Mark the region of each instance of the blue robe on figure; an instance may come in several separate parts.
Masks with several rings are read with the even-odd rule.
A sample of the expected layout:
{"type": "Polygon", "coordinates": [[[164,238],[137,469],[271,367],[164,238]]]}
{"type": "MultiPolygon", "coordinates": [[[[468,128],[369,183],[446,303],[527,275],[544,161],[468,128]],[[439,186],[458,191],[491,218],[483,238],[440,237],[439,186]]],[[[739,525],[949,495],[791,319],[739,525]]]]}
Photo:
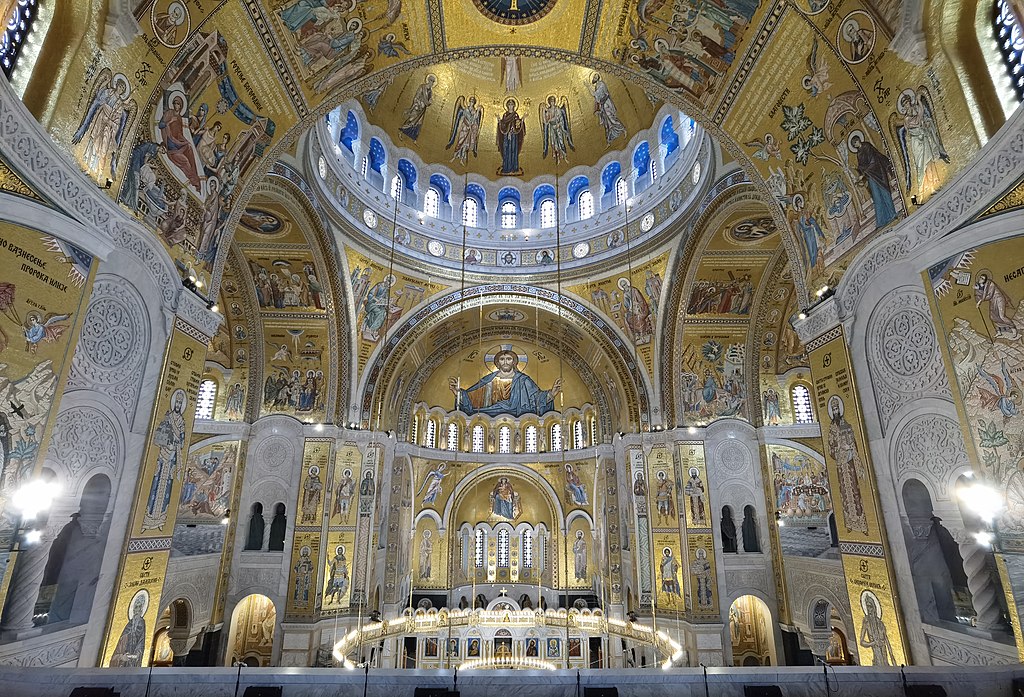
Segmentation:
{"type": "Polygon", "coordinates": [[[541,390],[530,376],[514,369],[508,397],[494,402],[491,382],[498,376],[498,372],[489,373],[468,389],[460,389],[455,401],[455,409],[470,415],[479,413],[491,416],[507,414],[517,418],[527,414],[542,415],[554,409],[554,398],[549,391],[541,390]],[[483,394],[475,395],[471,394],[483,390],[483,394]]]}

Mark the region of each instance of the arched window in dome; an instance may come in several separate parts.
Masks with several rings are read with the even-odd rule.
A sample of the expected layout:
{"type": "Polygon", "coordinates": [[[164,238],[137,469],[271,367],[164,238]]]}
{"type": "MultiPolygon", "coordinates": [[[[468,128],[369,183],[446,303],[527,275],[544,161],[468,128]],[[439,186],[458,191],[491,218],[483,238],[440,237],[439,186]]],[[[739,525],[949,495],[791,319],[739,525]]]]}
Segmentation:
{"type": "Polygon", "coordinates": [[[213,417],[217,391],[217,385],[215,381],[211,379],[206,379],[201,382],[197,395],[195,418],[200,419],[212,419],[213,417]]]}
{"type": "Polygon", "coordinates": [[[353,111],[348,111],[345,124],[340,133],[339,138],[340,144],[350,152],[354,152],[354,143],[359,139],[359,126],[357,118],[353,111]]]}
{"type": "Polygon", "coordinates": [[[435,419],[428,419],[426,424],[425,435],[423,445],[429,448],[436,448],[437,442],[437,425],[435,419]]]}
{"type": "Polygon", "coordinates": [[[437,213],[433,216],[446,220],[450,220],[452,216],[451,195],[451,183],[445,176],[435,173],[430,176],[428,182],[428,191],[435,191],[437,195],[437,213]]]}
{"type": "Polygon", "coordinates": [[[383,176],[383,168],[387,160],[386,151],[381,141],[375,137],[370,140],[368,152],[368,162],[369,170],[383,176]]]}
{"type": "Polygon", "coordinates": [[[479,207],[475,198],[466,198],[463,203],[462,212],[462,221],[464,226],[474,227],[478,226],[478,212],[479,207]]]}
{"type": "Polygon", "coordinates": [[[486,534],[485,530],[481,528],[476,528],[475,535],[474,564],[478,569],[483,567],[486,554],[486,534]]]}
{"type": "Polygon", "coordinates": [[[480,453],[484,452],[485,431],[482,425],[476,424],[472,430],[472,451],[476,453],[480,453]]]}
{"type": "Polygon", "coordinates": [[[424,212],[427,216],[436,218],[439,217],[440,203],[440,194],[435,188],[430,187],[424,195],[424,212]]]}
{"type": "Polygon", "coordinates": [[[815,422],[809,387],[798,383],[792,387],[790,392],[792,411],[793,409],[794,419],[797,424],[810,424],[815,422]]]}
{"type": "Polygon", "coordinates": [[[519,226],[519,216],[521,208],[521,200],[520,193],[515,187],[504,187],[498,192],[498,197],[500,216],[500,227],[503,229],[513,229],[519,226]]]}
{"type": "Polygon", "coordinates": [[[551,443],[550,452],[557,452],[562,450],[562,428],[561,423],[555,423],[551,426],[550,433],[550,445],[551,443]]]}
{"type": "Polygon", "coordinates": [[[637,147],[634,152],[632,160],[632,165],[635,178],[634,187],[634,192],[640,192],[646,189],[655,179],[655,171],[652,166],[653,162],[650,153],[650,146],[648,141],[643,141],[637,147]]]}
{"type": "Polygon", "coordinates": [[[458,424],[454,422],[450,422],[448,426],[446,447],[450,451],[455,451],[458,449],[459,435],[459,429],[458,424]]]}
{"type": "Polygon", "coordinates": [[[400,174],[397,174],[391,179],[390,192],[390,197],[396,200],[401,200],[403,184],[403,179],[400,174]]]}
{"type": "Polygon", "coordinates": [[[628,195],[628,186],[625,178],[620,176],[615,183],[615,204],[617,207],[625,205],[628,195]]]}
{"type": "Polygon", "coordinates": [[[538,428],[534,425],[528,425],[525,431],[525,453],[536,453],[538,445],[538,428]]]}
{"type": "Polygon", "coordinates": [[[497,566],[500,568],[508,568],[510,561],[510,532],[507,528],[498,529],[497,538],[497,566]]]}
{"type": "Polygon", "coordinates": [[[503,425],[499,428],[498,447],[498,453],[507,454],[511,452],[511,427],[507,425],[503,425]]]}
{"type": "Polygon", "coordinates": [[[581,419],[573,422],[572,430],[573,449],[581,449],[585,447],[584,440],[584,425],[581,419]]]}
{"type": "Polygon", "coordinates": [[[580,220],[587,220],[594,216],[594,199],[592,193],[588,190],[584,190],[579,197],[578,203],[580,220]]]}
{"type": "Polygon", "coordinates": [[[540,228],[552,228],[556,226],[556,204],[554,200],[549,198],[541,202],[540,209],[540,228]]]}
{"type": "Polygon", "coordinates": [[[504,229],[514,229],[517,225],[517,213],[515,203],[511,201],[506,201],[501,204],[501,227],[504,229]]]}
{"type": "Polygon", "coordinates": [[[1024,20],[1015,10],[1014,5],[1010,0],[996,0],[995,4],[994,25],[996,40],[1008,73],[1011,85],[1018,101],[1024,101],[1024,32],[1021,27],[1024,20]]]}
{"type": "Polygon", "coordinates": [[[660,147],[664,164],[664,170],[667,171],[675,162],[678,158],[680,150],[680,141],[678,133],[676,132],[673,118],[670,114],[663,121],[659,136],[660,142],[660,147]]]}
{"type": "Polygon", "coordinates": [[[0,65],[6,77],[10,79],[16,67],[23,48],[32,33],[39,13],[38,0],[15,0],[9,4],[8,16],[4,18],[3,33],[0,37],[0,65]]]}

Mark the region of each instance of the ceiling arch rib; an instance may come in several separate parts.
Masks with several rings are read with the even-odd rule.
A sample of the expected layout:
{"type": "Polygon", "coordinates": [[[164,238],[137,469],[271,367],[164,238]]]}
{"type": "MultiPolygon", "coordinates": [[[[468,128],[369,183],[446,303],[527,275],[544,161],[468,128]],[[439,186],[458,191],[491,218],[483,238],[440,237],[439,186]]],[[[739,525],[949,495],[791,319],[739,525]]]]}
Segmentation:
{"type": "MultiPolygon", "coordinates": [[[[644,430],[650,427],[648,417],[651,400],[650,382],[646,372],[635,365],[631,344],[604,317],[576,299],[564,294],[560,297],[551,289],[523,284],[488,284],[465,289],[465,301],[462,291],[456,290],[423,306],[398,326],[385,344],[377,348],[361,380],[359,391],[361,421],[368,426],[374,425],[370,420],[386,391],[393,385],[400,362],[425,337],[433,330],[456,317],[465,310],[477,310],[509,306],[534,308],[566,325],[561,331],[577,330],[591,339],[599,353],[606,359],[619,388],[623,390],[627,399],[625,410],[631,416],[639,414],[639,422],[644,430]]],[[[546,335],[556,348],[565,342],[548,331],[546,335]]],[[[532,327],[524,327],[521,333],[528,336],[535,335],[532,327]]],[[[594,394],[607,391],[606,386],[594,394]]],[[[631,420],[635,429],[637,420],[631,420]]]]}
{"type": "MultiPolygon", "coordinates": [[[[524,340],[543,350],[555,352],[564,362],[563,371],[572,371],[584,384],[590,396],[587,400],[597,407],[600,432],[606,434],[625,428],[628,415],[612,410],[616,400],[608,393],[610,389],[592,369],[594,355],[585,356],[549,331],[537,331],[527,328],[518,336],[509,332],[507,327],[494,325],[479,329],[470,326],[454,336],[448,334],[441,348],[428,353],[425,360],[417,361],[415,354],[403,361],[403,365],[416,360],[416,368],[407,381],[398,380],[390,385],[391,395],[385,394],[378,404],[378,409],[385,403],[399,405],[398,414],[390,414],[395,419],[398,433],[408,433],[412,407],[422,397],[425,383],[451,358],[473,349],[511,342],[520,346],[524,340]]],[[[446,411],[451,409],[451,395],[446,406],[440,404],[446,411]]],[[[636,403],[635,393],[626,402],[636,403]]],[[[577,399],[571,407],[583,407],[577,399]]],[[[371,426],[376,428],[376,422],[371,414],[371,426]]],[[[463,385],[471,384],[472,380],[466,380],[463,385]]]]}

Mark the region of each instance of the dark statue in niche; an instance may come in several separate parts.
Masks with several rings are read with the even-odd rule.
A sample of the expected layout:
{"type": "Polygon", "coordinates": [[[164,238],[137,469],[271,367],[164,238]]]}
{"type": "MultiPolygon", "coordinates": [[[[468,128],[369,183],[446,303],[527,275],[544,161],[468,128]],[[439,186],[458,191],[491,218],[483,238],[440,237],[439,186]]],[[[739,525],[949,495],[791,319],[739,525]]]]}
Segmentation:
{"type": "Polygon", "coordinates": [[[722,510],[721,527],[721,533],[723,552],[728,553],[735,553],[738,551],[737,540],[737,530],[734,522],[731,508],[725,505],[722,510]]]}
{"type": "Polygon", "coordinates": [[[287,522],[284,503],[278,503],[275,507],[275,513],[271,523],[268,547],[268,551],[283,551],[287,522]]]}
{"type": "Polygon", "coordinates": [[[744,518],[742,524],[743,546],[745,552],[761,552],[754,509],[754,507],[749,505],[744,508],[744,518]]]}
{"type": "Polygon", "coordinates": [[[253,505],[248,527],[248,533],[244,549],[247,550],[261,550],[263,545],[265,522],[263,516],[263,507],[261,503],[257,502],[253,505]]]}

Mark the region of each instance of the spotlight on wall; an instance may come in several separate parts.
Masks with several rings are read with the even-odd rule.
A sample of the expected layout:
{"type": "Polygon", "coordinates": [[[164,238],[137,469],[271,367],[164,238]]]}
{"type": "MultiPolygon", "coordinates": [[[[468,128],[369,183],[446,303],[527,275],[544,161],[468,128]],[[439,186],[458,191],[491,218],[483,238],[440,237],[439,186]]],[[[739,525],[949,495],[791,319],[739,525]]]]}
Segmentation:
{"type": "Polygon", "coordinates": [[[994,488],[973,479],[973,483],[960,489],[958,495],[970,511],[976,515],[987,524],[991,524],[1002,511],[1005,505],[1002,494],[994,488]]]}
{"type": "Polygon", "coordinates": [[[231,513],[230,509],[227,509],[224,514],[220,522],[223,525],[228,525],[230,521],[230,513],[231,513]]]}
{"type": "Polygon", "coordinates": [[[777,524],[780,528],[785,526],[785,522],[781,515],[780,511],[775,511],[775,519],[777,524]]]}
{"type": "Polygon", "coordinates": [[[695,426],[691,426],[687,428],[688,432],[688,433],[692,435],[697,433],[697,429],[695,426]]]}
{"type": "Polygon", "coordinates": [[[991,548],[994,537],[994,533],[984,530],[973,533],[973,536],[980,546],[987,548],[991,548]]]}
{"type": "Polygon", "coordinates": [[[910,196],[910,198],[912,205],[917,206],[919,205],[918,198],[916,194],[910,196]]]}
{"type": "Polygon", "coordinates": [[[824,285],[816,291],[816,296],[819,298],[823,297],[825,293],[827,293],[830,289],[828,285],[824,285]]]}
{"type": "Polygon", "coordinates": [[[27,545],[31,545],[39,543],[42,535],[42,531],[37,529],[33,529],[28,531],[24,535],[24,543],[27,545]]]}
{"type": "Polygon", "coordinates": [[[807,313],[805,310],[801,310],[797,315],[798,319],[803,320],[807,318],[807,313]]]}

